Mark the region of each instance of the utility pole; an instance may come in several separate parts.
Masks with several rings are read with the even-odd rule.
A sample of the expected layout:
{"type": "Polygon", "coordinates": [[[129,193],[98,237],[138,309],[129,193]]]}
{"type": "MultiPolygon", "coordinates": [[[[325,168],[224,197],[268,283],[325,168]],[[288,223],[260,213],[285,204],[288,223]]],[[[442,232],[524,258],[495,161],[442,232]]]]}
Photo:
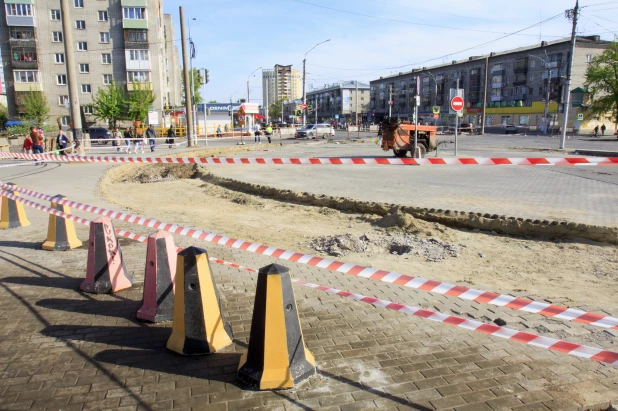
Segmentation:
{"type": "Polygon", "coordinates": [[[266,83],[266,91],[265,89],[266,96],[265,113],[266,123],[268,124],[270,123],[269,118],[269,93],[268,80],[266,83]]]}
{"type": "Polygon", "coordinates": [[[485,135],[486,112],[487,102],[488,80],[489,68],[489,56],[487,56],[485,60],[485,76],[483,92],[482,117],[481,122],[482,120],[481,135],[485,135]]]}
{"type": "Polygon", "coordinates": [[[388,103],[389,107],[389,119],[392,115],[392,85],[389,85],[389,99],[388,103]]]}
{"type": "MultiPolygon", "coordinates": [[[[303,105],[306,104],[306,94],[305,90],[306,76],[306,55],[305,53],[305,57],[303,60],[303,72],[302,93],[302,97],[303,105]]],[[[306,123],[306,111],[304,108],[302,111],[302,126],[305,127],[306,123]]]]}
{"type": "MultiPolygon", "coordinates": [[[[193,144],[192,136],[194,132],[193,127],[192,97],[192,93],[189,72],[189,65],[187,49],[187,43],[185,33],[185,28],[184,9],[181,5],[179,9],[181,25],[182,50],[183,60],[184,87],[185,91],[185,100],[186,120],[187,132],[188,146],[192,148],[193,144]]],[[[69,0],[61,0],[66,2],[69,0]]]]}
{"type": "Polygon", "coordinates": [[[65,53],[66,57],[66,65],[70,104],[71,122],[74,142],[82,142],[82,127],[79,97],[77,86],[76,67],[74,53],[74,46],[72,34],[72,27],[69,12],[70,9],[68,0],[61,0],[61,11],[65,53]]]}
{"type": "MultiPolygon", "coordinates": [[[[459,118],[459,114],[457,111],[455,114],[455,132],[454,151],[454,155],[457,156],[458,154],[458,134],[459,118]]],[[[456,86],[456,91],[455,95],[459,96],[459,72],[458,75],[456,86]]],[[[463,113],[463,109],[462,107],[462,111],[463,113]]]]}
{"type": "Polygon", "coordinates": [[[567,63],[567,76],[565,92],[566,92],[564,107],[564,116],[562,134],[560,145],[560,150],[565,148],[567,130],[570,99],[570,92],[572,72],[572,67],[574,59],[576,36],[576,32],[579,10],[578,0],[576,0],[574,9],[565,11],[565,16],[572,21],[572,28],[570,52],[570,57],[567,63]]]}

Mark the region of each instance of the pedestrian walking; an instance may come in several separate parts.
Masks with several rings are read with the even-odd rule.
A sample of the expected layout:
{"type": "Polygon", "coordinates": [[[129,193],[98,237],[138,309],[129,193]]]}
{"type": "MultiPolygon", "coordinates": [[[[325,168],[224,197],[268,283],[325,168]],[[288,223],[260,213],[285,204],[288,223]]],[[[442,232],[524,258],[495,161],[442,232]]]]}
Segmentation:
{"type": "Polygon", "coordinates": [[[603,123],[600,129],[603,136],[604,136],[606,129],[605,123],[604,125],[603,123]]]}
{"type": "Polygon", "coordinates": [[[268,140],[268,143],[271,144],[271,138],[273,133],[273,129],[270,123],[269,123],[266,128],[265,130],[265,134],[268,140]]]}
{"type": "Polygon", "coordinates": [[[175,142],[175,140],[174,140],[176,136],[173,126],[170,126],[167,132],[167,136],[166,143],[169,144],[169,148],[172,148],[172,146],[175,142]]]}
{"type": "Polygon", "coordinates": [[[29,134],[25,136],[27,137],[25,137],[22,149],[22,153],[26,154],[30,154],[32,153],[33,145],[33,141],[29,134]]]}
{"type": "Polygon", "coordinates": [[[259,122],[254,125],[254,143],[262,144],[261,143],[261,134],[259,122]]]}
{"type": "Polygon", "coordinates": [[[134,153],[137,154],[139,148],[140,151],[141,150],[142,155],[144,152],[144,145],[145,141],[144,134],[138,134],[140,133],[136,131],[137,134],[135,138],[136,138],[135,143],[135,147],[134,153]]]}
{"type": "Polygon", "coordinates": [[[125,149],[125,153],[129,154],[131,150],[131,146],[133,138],[133,133],[131,129],[132,128],[127,127],[124,132],[124,136],[126,148],[125,149]]]}
{"type": "Polygon", "coordinates": [[[225,133],[228,133],[229,129],[227,122],[224,126],[224,129],[225,133]]]}
{"type": "MultiPolygon", "coordinates": [[[[43,154],[44,152],[44,138],[42,134],[38,132],[36,128],[31,126],[30,131],[30,135],[33,142],[33,154],[43,154]]],[[[40,163],[36,160],[35,165],[37,165],[40,163]]]]}
{"type": "Polygon", "coordinates": [[[64,153],[64,151],[68,148],[69,142],[69,141],[68,137],[64,134],[63,130],[59,130],[59,133],[56,138],[56,148],[58,152],[64,153]]]}
{"type": "Polygon", "coordinates": [[[216,137],[218,138],[222,138],[222,133],[220,125],[218,125],[216,132],[216,137]]]}
{"type": "Polygon", "coordinates": [[[113,142],[116,147],[117,152],[120,152],[123,140],[123,136],[120,132],[118,127],[116,127],[112,135],[113,142]]]}
{"type": "Polygon", "coordinates": [[[145,138],[147,138],[152,153],[153,151],[154,153],[156,142],[156,133],[153,125],[150,125],[146,131],[145,134],[145,138]]]}
{"type": "Polygon", "coordinates": [[[599,126],[597,124],[594,129],[593,134],[594,137],[598,137],[599,130],[599,126]]]}

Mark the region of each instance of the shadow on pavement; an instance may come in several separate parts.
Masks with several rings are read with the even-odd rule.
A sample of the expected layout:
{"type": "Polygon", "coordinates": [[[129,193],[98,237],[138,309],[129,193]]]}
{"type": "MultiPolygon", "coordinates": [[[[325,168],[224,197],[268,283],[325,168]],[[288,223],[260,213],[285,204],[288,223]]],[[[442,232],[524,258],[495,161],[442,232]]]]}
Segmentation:
{"type": "MultiPolygon", "coordinates": [[[[128,300],[122,301],[100,301],[95,299],[81,300],[54,298],[49,299],[43,299],[36,302],[35,305],[43,308],[81,314],[123,318],[130,320],[136,320],[136,313],[142,303],[139,301],[128,300]]],[[[77,289],[79,289],[79,285],[83,280],[80,279],[77,283],[77,289]]]]}
{"type": "MultiPolygon", "coordinates": [[[[15,241],[0,241],[0,247],[14,248],[25,249],[31,249],[40,250],[42,246],[42,242],[37,242],[15,241]]],[[[6,253],[5,251],[6,254],[12,255],[14,254],[6,253]]]]}
{"type": "Polygon", "coordinates": [[[0,282],[18,285],[32,286],[53,288],[57,288],[73,290],[79,290],[79,287],[83,279],[66,277],[57,278],[47,277],[7,277],[0,279],[0,282]]]}

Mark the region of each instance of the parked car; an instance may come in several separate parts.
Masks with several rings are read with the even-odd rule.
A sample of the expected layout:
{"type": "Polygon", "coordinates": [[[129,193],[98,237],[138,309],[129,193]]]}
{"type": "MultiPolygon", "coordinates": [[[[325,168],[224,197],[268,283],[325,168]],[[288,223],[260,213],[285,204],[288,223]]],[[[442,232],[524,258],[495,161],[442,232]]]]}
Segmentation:
{"type": "Polygon", "coordinates": [[[110,131],[106,128],[100,127],[89,127],[88,130],[91,142],[96,142],[102,145],[108,144],[108,142],[112,139],[112,135],[110,131]]]}
{"type": "Polygon", "coordinates": [[[518,129],[516,125],[512,123],[505,125],[505,134],[514,134],[518,133],[518,129]]]}
{"type": "Polygon", "coordinates": [[[324,138],[329,135],[329,137],[334,135],[334,130],[332,126],[328,124],[309,124],[304,127],[298,129],[296,133],[296,138],[307,138],[312,139],[320,137],[324,138]]]}

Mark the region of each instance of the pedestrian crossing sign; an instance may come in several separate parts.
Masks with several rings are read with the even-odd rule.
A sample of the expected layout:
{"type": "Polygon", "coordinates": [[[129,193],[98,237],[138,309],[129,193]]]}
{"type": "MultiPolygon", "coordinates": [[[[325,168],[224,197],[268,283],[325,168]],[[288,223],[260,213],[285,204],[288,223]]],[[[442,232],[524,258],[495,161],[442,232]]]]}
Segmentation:
{"type": "Polygon", "coordinates": [[[440,114],[440,108],[442,107],[438,106],[432,106],[432,110],[433,114],[440,114]]]}
{"type": "Polygon", "coordinates": [[[584,118],[583,113],[578,113],[577,118],[578,121],[583,121],[584,118]]]}

